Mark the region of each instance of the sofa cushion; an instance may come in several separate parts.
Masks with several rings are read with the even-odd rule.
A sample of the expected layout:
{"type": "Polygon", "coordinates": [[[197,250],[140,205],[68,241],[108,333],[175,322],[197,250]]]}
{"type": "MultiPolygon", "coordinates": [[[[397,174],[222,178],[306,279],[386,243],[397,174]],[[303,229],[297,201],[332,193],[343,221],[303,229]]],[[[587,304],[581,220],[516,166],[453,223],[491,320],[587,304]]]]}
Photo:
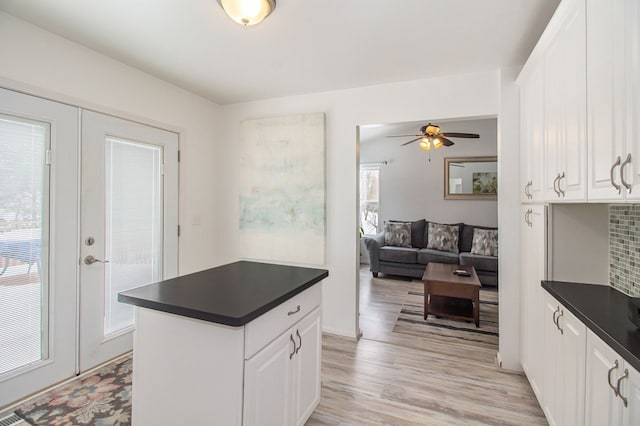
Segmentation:
{"type": "Polygon", "coordinates": [[[418,263],[425,265],[431,262],[443,263],[452,264],[459,264],[459,258],[458,254],[454,253],[441,251],[432,249],[420,249],[417,254],[417,259],[418,263]]]}
{"type": "Polygon", "coordinates": [[[384,225],[385,233],[384,237],[385,241],[385,245],[391,246],[402,247],[411,247],[411,224],[407,222],[385,222],[384,225]]]}
{"type": "Polygon", "coordinates": [[[498,272],[498,257],[491,256],[479,255],[467,253],[460,253],[459,257],[460,259],[460,264],[464,266],[474,266],[475,270],[480,270],[494,272],[498,272]]]}
{"type": "Polygon", "coordinates": [[[470,252],[473,244],[474,229],[497,230],[497,227],[492,227],[478,226],[465,224],[461,229],[461,233],[460,237],[459,248],[460,252],[470,252]]]}
{"type": "Polygon", "coordinates": [[[379,251],[379,257],[381,261],[386,261],[402,263],[417,263],[417,256],[418,248],[412,248],[389,246],[382,246],[379,251]]]}
{"type": "MultiPolygon", "coordinates": [[[[425,235],[426,219],[422,219],[416,221],[410,222],[411,226],[411,246],[415,248],[424,248],[426,244],[425,235]]],[[[406,223],[406,221],[391,220],[388,222],[395,222],[406,223]]]]}
{"type": "Polygon", "coordinates": [[[470,253],[479,255],[494,256],[498,255],[498,230],[487,230],[476,228],[474,231],[473,244],[470,253]]]}
{"type": "Polygon", "coordinates": [[[455,253],[459,252],[458,242],[459,238],[459,226],[455,225],[448,225],[429,222],[428,227],[429,227],[428,236],[427,249],[433,249],[448,252],[455,253]]]}

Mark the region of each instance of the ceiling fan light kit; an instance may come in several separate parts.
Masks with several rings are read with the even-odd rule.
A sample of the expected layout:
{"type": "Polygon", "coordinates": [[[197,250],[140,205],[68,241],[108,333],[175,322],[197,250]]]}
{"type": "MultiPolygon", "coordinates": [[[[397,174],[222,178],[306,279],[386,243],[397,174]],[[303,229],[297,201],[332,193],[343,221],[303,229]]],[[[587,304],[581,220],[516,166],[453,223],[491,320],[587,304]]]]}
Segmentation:
{"type": "Polygon", "coordinates": [[[232,20],[241,25],[245,26],[252,26],[260,23],[276,8],[276,0],[217,0],[225,12],[232,20]]]}
{"type": "Polygon", "coordinates": [[[479,134],[465,133],[457,133],[451,132],[443,133],[439,126],[430,123],[420,128],[420,134],[416,135],[399,135],[387,136],[390,137],[417,137],[400,145],[402,146],[407,145],[415,142],[420,141],[419,145],[422,150],[429,151],[433,148],[437,149],[443,146],[451,146],[455,143],[449,139],[449,137],[458,138],[472,138],[476,139],[479,138],[479,134]]]}

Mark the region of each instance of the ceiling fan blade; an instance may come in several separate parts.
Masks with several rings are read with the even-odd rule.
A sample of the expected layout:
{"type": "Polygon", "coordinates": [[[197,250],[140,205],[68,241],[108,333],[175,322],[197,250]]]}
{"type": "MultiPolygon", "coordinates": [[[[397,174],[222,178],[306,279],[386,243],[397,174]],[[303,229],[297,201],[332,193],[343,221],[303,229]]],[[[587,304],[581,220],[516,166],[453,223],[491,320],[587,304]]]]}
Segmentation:
{"type": "Polygon", "coordinates": [[[448,132],[446,133],[442,133],[442,135],[447,137],[466,138],[479,138],[479,134],[463,133],[456,133],[448,132]]]}
{"type": "Polygon", "coordinates": [[[440,139],[445,146],[450,146],[454,145],[454,142],[446,138],[442,137],[440,137],[440,139]]]}
{"type": "Polygon", "coordinates": [[[386,137],[421,137],[424,135],[417,135],[411,134],[413,135],[389,135],[386,137]]]}
{"type": "Polygon", "coordinates": [[[417,138],[409,141],[405,143],[401,144],[401,146],[404,146],[417,141],[423,138],[421,137],[423,136],[421,136],[417,138]]]}

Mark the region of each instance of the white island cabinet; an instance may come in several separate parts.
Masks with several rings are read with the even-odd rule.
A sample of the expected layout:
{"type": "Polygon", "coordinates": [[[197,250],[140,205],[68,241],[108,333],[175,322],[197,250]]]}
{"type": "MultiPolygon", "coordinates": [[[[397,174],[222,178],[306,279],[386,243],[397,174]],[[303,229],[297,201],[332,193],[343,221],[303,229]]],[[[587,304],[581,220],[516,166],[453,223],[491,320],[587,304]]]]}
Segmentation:
{"type": "Polygon", "coordinates": [[[136,426],[189,424],[208,425],[304,425],[320,401],[321,335],[321,280],[329,274],[324,270],[245,262],[236,263],[120,293],[119,301],[136,305],[136,328],[134,341],[132,421],[136,426]]]}

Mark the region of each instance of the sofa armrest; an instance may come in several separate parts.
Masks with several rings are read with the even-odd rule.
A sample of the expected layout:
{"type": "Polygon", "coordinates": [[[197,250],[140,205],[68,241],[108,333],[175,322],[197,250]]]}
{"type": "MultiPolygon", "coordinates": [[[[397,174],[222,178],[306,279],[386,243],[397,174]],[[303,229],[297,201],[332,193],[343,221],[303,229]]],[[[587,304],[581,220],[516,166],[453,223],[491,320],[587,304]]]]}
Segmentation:
{"type": "Polygon", "coordinates": [[[375,274],[379,273],[379,251],[380,247],[384,246],[384,232],[381,232],[373,236],[365,237],[363,239],[369,253],[370,267],[371,272],[375,274]]]}

